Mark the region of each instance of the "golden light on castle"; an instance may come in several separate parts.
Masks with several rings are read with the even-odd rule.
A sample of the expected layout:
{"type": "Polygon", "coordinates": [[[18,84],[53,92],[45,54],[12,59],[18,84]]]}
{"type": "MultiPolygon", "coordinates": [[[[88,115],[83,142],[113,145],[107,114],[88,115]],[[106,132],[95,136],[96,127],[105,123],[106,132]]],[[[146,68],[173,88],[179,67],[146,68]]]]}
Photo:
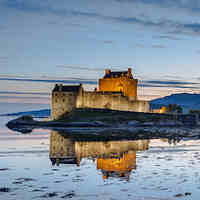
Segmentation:
{"type": "Polygon", "coordinates": [[[51,113],[51,119],[57,119],[66,115],[74,109],[77,108],[95,108],[117,110],[122,111],[145,112],[150,112],[150,106],[148,101],[138,100],[137,95],[137,88],[138,80],[134,78],[130,67],[127,71],[114,71],[114,72],[109,69],[106,70],[104,77],[99,79],[98,89],[94,91],[84,91],[82,84],[78,85],[65,85],[59,84],[61,85],[56,84],[52,92],[51,113]]]}

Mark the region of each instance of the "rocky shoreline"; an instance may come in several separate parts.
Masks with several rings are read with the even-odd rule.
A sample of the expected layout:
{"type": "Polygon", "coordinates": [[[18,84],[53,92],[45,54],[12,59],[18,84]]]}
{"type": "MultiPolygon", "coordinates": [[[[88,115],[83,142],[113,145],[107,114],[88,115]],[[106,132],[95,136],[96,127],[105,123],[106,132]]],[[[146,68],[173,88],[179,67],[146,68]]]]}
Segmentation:
{"type": "Polygon", "coordinates": [[[83,119],[81,117],[77,120],[77,115],[69,120],[45,121],[39,121],[35,120],[30,116],[23,116],[13,120],[9,121],[6,125],[9,129],[23,133],[30,133],[34,129],[40,128],[44,129],[57,130],[64,130],[72,134],[76,133],[97,135],[102,136],[109,136],[114,135],[118,137],[122,134],[123,136],[141,138],[146,138],[169,137],[193,137],[200,138],[200,125],[185,125],[179,121],[170,119],[162,119],[158,120],[150,119],[143,121],[135,120],[131,120],[131,118],[126,118],[125,120],[121,119],[117,124],[114,116],[112,117],[113,123],[108,122],[108,118],[101,119],[99,116],[98,120],[87,120],[91,117],[83,119]],[[76,118],[76,120],[73,121],[73,118],[76,118]]]}

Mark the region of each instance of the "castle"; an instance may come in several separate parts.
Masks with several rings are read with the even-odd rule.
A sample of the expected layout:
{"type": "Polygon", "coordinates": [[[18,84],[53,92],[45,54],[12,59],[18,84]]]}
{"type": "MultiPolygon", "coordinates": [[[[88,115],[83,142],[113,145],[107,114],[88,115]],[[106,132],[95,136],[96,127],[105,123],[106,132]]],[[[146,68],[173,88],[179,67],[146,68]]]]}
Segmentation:
{"type": "Polygon", "coordinates": [[[51,115],[51,119],[58,119],[66,115],[75,108],[105,108],[115,110],[125,111],[144,112],[149,112],[150,108],[148,101],[138,100],[137,95],[137,88],[138,80],[133,77],[131,68],[128,68],[128,71],[122,71],[112,72],[110,69],[106,69],[105,74],[103,78],[99,79],[98,89],[95,89],[95,91],[84,91],[82,84],[78,85],[65,85],[59,84],[61,85],[56,84],[52,92],[51,115]]]}

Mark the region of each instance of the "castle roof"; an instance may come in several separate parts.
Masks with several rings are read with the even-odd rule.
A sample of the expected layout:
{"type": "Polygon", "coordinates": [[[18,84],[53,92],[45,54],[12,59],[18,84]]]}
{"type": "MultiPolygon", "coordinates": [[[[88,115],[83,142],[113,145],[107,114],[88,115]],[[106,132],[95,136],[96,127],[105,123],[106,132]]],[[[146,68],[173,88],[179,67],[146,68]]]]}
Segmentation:
{"type": "Polygon", "coordinates": [[[126,77],[133,78],[132,73],[132,69],[130,68],[129,67],[127,71],[111,71],[110,69],[106,69],[105,71],[105,75],[104,78],[119,78],[125,76],[126,77]]]}
{"type": "Polygon", "coordinates": [[[110,73],[105,75],[105,78],[118,77],[116,78],[123,76],[121,75],[127,76],[128,75],[128,71],[113,71],[115,72],[110,72],[110,73]]]}
{"type": "Polygon", "coordinates": [[[61,85],[63,84],[60,85],[56,84],[53,90],[53,92],[61,91],[64,92],[78,92],[82,87],[81,83],[80,85],[61,85]]]}

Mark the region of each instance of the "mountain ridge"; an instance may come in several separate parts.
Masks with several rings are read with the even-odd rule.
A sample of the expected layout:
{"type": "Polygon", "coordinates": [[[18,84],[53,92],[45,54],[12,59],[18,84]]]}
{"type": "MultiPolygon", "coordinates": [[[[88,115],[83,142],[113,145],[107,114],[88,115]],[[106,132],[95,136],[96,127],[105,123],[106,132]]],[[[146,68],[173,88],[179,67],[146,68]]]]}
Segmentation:
{"type": "Polygon", "coordinates": [[[188,112],[189,110],[193,110],[200,109],[200,94],[194,93],[196,94],[186,93],[179,93],[177,94],[171,94],[171,95],[156,99],[150,101],[150,105],[153,109],[157,108],[161,106],[166,106],[170,104],[175,104],[180,105],[183,109],[184,112],[188,112]]]}

